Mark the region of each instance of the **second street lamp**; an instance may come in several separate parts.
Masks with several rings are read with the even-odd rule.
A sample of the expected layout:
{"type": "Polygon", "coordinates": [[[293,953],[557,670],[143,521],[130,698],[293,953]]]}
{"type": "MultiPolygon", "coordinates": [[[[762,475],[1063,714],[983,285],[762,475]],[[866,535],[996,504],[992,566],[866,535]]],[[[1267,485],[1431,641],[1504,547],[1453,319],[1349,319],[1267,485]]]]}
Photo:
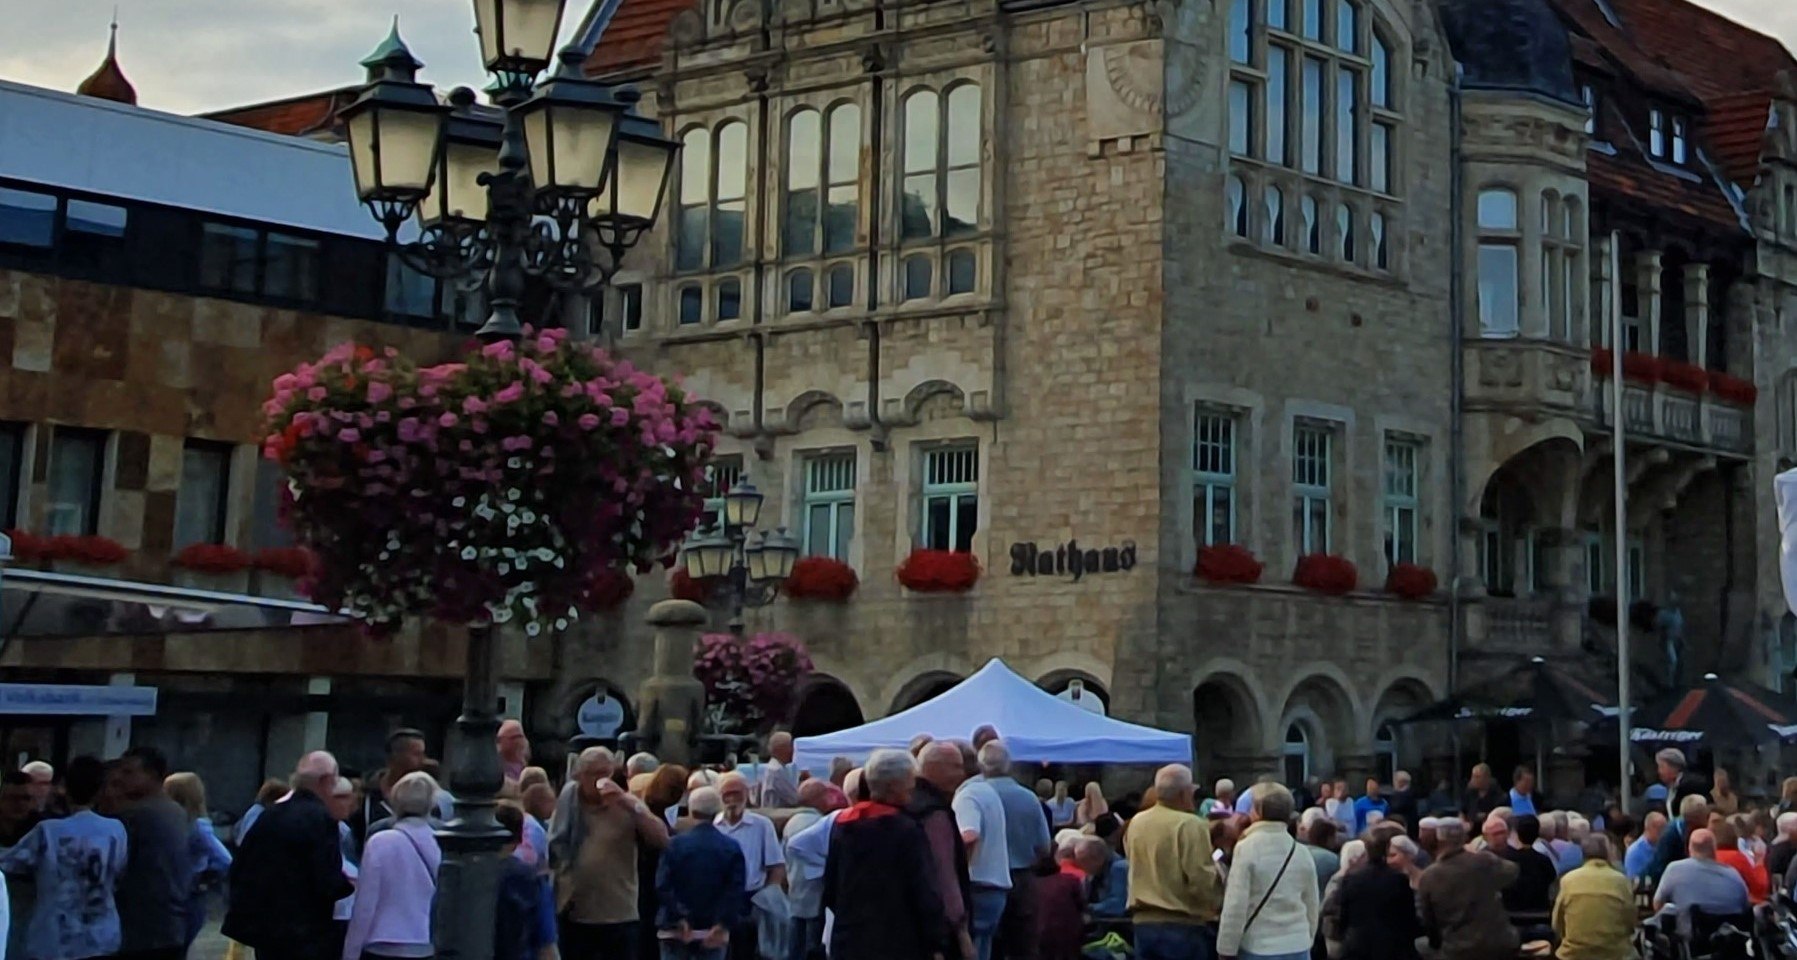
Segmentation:
{"type": "Polygon", "coordinates": [[[680,560],[689,577],[699,581],[723,578],[731,611],[729,630],[740,638],[745,633],[744,608],[765,606],[777,597],[800,552],[798,542],[781,527],[771,533],[755,530],[765,497],[744,478],[724,494],[717,522],[708,529],[696,530],[681,547],[680,560]]]}

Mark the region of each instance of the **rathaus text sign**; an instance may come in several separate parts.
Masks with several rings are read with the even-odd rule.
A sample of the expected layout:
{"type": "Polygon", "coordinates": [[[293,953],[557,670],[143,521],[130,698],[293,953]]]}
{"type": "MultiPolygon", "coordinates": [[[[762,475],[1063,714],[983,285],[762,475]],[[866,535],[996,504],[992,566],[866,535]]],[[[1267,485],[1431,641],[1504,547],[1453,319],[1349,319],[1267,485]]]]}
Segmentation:
{"type": "Polygon", "coordinates": [[[1066,576],[1077,581],[1088,575],[1128,572],[1137,564],[1137,547],[1133,541],[1125,541],[1122,545],[1097,548],[1081,546],[1075,539],[1062,544],[1042,545],[1030,542],[1014,543],[1010,549],[1011,564],[1010,573],[1015,576],[1066,576]]]}
{"type": "Polygon", "coordinates": [[[86,716],[150,716],[156,713],[158,688],[139,686],[97,686],[0,683],[0,714],[86,716]]]}

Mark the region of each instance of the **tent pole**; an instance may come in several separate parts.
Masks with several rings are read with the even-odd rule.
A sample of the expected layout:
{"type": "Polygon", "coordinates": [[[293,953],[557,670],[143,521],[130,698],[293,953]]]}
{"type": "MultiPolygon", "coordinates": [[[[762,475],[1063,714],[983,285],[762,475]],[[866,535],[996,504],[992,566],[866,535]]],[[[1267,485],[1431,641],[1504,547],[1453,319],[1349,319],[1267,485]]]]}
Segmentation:
{"type": "MultiPolygon", "coordinates": [[[[1631,658],[1629,639],[1630,570],[1627,543],[1627,500],[1623,356],[1626,345],[1625,328],[1619,294],[1610,297],[1612,363],[1611,380],[1613,428],[1613,481],[1616,593],[1619,766],[1618,797],[1627,800],[1631,786],[1630,766],[1631,726],[1630,702],[1631,658]]],[[[1610,248],[1612,285],[1614,290],[1620,290],[1620,231],[1612,231],[1610,248]]]]}

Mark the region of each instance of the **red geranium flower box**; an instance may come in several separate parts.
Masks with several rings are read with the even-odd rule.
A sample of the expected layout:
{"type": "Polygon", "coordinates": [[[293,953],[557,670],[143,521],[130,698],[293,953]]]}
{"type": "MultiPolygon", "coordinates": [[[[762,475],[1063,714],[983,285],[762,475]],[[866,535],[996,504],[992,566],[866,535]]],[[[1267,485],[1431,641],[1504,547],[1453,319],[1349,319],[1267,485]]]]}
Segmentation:
{"type": "Polygon", "coordinates": [[[178,552],[171,562],[175,566],[201,573],[226,574],[239,572],[250,567],[253,561],[245,552],[227,544],[191,544],[178,552]]]}
{"type": "Polygon", "coordinates": [[[1612,374],[1614,357],[1613,353],[1608,347],[1593,347],[1590,353],[1590,365],[1595,376],[1604,379],[1610,378],[1612,374]]]}
{"type": "Polygon", "coordinates": [[[1660,382],[1664,376],[1664,363],[1659,357],[1634,351],[1624,352],[1622,364],[1624,379],[1640,383],[1650,384],[1660,382]]]}
{"type": "Polygon", "coordinates": [[[856,572],[845,562],[826,556],[810,556],[797,560],[784,586],[785,591],[792,599],[844,602],[857,590],[859,582],[856,572]]]}
{"type": "Polygon", "coordinates": [[[20,529],[10,529],[5,532],[12,544],[11,550],[14,561],[22,563],[38,562],[49,559],[48,551],[48,539],[20,529]]]}
{"type": "Polygon", "coordinates": [[[1358,583],[1357,571],[1353,563],[1340,556],[1323,554],[1312,554],[1299,558],[1293,577],[1294,584],[1317,592],[1334,595],[1342,595],[1353,591],[1358,583]]]}
{"type": "Polygon", "coordinates": [[[1213,584],[1250,584],[1259,583],[1265,566],[1245,547],[1236,544],[1209,545],[1201,549],[1194,573],[1200,579],[1213,584]]]}
{"type": "Polygon", "coordinates": [[[129,556],[129,550],[110,538],[92,535],[63,535],[45,538],[43,556],[52,560],[62,560],[90,566],[108,566],[118,564],[129,556]]]}
{"type": "Polygon", "coordinates": [[[1700,395],[1709,387],[1710,372],[1694,364],[1678,361],[1663,361],[1661,368],[1661,381],[1668,386],[1700,395]]]}
{"type": "Polygon", "coordinates": [[[252,565],[259,570],[295,579],[312,575],[316,562],[316,557],[311,551],[301,547],[278,547],[259,550],[252,559],[252,565]]]}
{"type": "Polygon", "coordinates": [[[972,588],[979,578],[981,571],[977,559],[970,553],[942,550],[914,549],[899,566],[895,573],[900,583],[908,589],[918,592],[964,592],[972,588]]]}
{"type": "Polygon", "coordinates": [[[670,576],[668,581],[671,597],[703,604],[714,590],[717,578],[693,579],[683,567],[677,567],[670,576]]]}
{"type": "Polygon", "coordinates": [[[1757,387],[1750,380],[1718,372],[1710,374],[1709,387],[1712,394],[1723,400],[1733,403],[1749,406],[1753,405],[1757,399],[1757,387]]]}
{"type": "Polygon", "coordinates": [[[1398,563],[1389,571],[1385,586],[1386,591],[1407,600],[1417,600],[1425,598],[1435,593],[1438,586],[1438,578],[1431,569],[1410,563],[1398,563]]]}
{"type": "Polygon", "coordinates": [[[634,579],[626,572],[615,569],[605,569],[592,578],[582,604],[587,609],[595,611],[607,611],[614,610],[623,605],[634,593],[634,579]]]}

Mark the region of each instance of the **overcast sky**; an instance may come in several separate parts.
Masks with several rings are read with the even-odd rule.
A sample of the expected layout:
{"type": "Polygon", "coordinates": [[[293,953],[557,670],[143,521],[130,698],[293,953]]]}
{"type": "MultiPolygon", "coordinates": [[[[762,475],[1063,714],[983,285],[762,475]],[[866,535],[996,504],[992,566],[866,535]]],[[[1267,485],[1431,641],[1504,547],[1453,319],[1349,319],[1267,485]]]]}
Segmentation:
{"type": "MultiPolygon", "coordinates": [[[[0,78],[71,91],[101,60],[112,10],[120,9],[120,61],[144,105],[188,114],[283,97],[359,82],[357,62],[383,39],[391,15],[400,14],[402,35],[426,67],[424,77],[442,87],[482,82],[472,25],[472,5],[464,0],[119,0],[9,0],[8,28],[0,38],[0,78]]],[[[1777,35],[1797,49],[1797,3],[1792,0],[1700,0],[1750,25],[1777,35]]],[[[571,30],[587,7],[587,0],[569,0],[563,31],[571,30]]]]}

